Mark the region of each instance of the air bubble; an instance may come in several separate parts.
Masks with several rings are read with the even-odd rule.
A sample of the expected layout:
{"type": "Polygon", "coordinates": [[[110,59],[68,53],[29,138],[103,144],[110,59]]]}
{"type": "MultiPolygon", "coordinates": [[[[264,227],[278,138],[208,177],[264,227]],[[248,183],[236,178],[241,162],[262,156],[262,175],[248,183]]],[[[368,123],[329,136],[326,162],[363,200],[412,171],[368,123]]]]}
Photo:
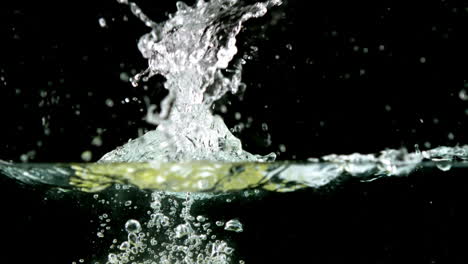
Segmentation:
{"type": "Polygon", "coordinates": [[[190,224],[186,223],[177,226],[174,231],[175,231],[175,236],[176,238],[180,238],[185,236],[191,233],[192,232],[192,228],[191,228],[190,224]]]}
{"type": "Polygon", "coordinates": [[[225,227],[224,229],[228,231],[238,232],[242,232],[243,231],[243,227],[242,223],[238,220],[236,219],[232,219],[234,220],[228,220],[230,221],[226,222],[225,227]]]}
{"type": "Polygon", "coordinates": [[[137,235],[135,234],[137,233],[132,232],[128,234],[127,238],[129,243],[132,244],[137,245],[139,241],[139,239],[137,235]]]}
{"type": "Polygon", "coordinates": [[[111,253],[111,254],[108,255],[108,259],[109,263],[113,264],[117,264],[119,260],[118,261],[117,255],[111,253]]]}
{"type": "Polygon", "coordinates": [[[436,167],[442,171],[449,171],[452,167],[452,162],[449,160],[439,160],[441,161],[436,161],[436,167]]]}
{"type": "Polygon", "coordinates": [[[137,220],[131,219],[126,222],[125,227],[126,231],[130,233],[137,233],[141,231],[141,226],[140,224],[137,220]]]}
{"type": "Polygon", "coordinates": [[[122,243],[119,247],[120,250],[125,251],[130,248],[130,244],[126,241],[122,243]]]}

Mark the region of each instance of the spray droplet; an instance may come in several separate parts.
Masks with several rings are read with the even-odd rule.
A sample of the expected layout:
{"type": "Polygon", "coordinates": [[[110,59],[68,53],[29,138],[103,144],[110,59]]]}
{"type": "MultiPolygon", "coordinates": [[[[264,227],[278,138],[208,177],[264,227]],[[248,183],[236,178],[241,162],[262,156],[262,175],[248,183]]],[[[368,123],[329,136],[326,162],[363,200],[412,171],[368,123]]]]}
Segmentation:
{"type": "Polygon", "coordinates": [[[282,144],[279,145],[279,150],[282,152],[286,152],[286,146],[282,144]]]}
{"type": "Polygon", "coordinates": [[[106,98],[105,104],[109,107],[113,107],[114,105],[114,103],[112,99],[108,98],[107,100],[106,98]]]}
{"type": "Polygon", "coordinates": [[[454,140],[455,139],[455,135],[453,133],[449,133],[448,135],[448,139],[450,140],[454,140]]]}
{"type": "Polygon", "coordinates": [[[121,81],[125,82],[129,82],[130,81],[130,77],[129,76],[126,72],[124,72],[120,73],[120,77],[119,75],[121,81]]]}
{"type": "Polygon", "coordinates": [[[97,146],[101,146],[102,144],[102,140],[100,136],[95,136],[97,137],[94,137],[91,143],[92,145],[97,146]]]}
{"type": "Polygon", "coordinates": [[[86,162],[87,162],[91,161],[92,157],[92,152],[88,150],[84,151],[81,155],[81,159],[86,162]]]}
{"type": "Polygon", "coordinates": [[[106,20],[103,18],[99,18],[99,25],[103,28],[107,26],[106,20]]]}
{"type": "Polygon", "coordinates": [[[463,90],[460,90],[459,94],[459,98],[464,101],[468,101],[468,95],[466,90],[465,89],[461,89],[463,90]]]}

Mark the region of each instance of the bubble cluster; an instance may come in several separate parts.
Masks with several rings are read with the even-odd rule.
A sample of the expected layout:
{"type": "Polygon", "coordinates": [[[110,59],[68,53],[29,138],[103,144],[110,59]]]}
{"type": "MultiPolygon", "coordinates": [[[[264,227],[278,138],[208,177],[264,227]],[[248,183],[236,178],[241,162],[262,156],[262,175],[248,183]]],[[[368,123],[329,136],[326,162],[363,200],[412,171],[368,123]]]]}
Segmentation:
{"type": "MultiPolygon", "coordinates": [[[[117,250],[111,245],[112,252],[107,255],[107,264],[124,264],[128,263],[149,264],[197,264],[201,263],[220,264],[232,263],[234,248],[230,247],[227,241],[219,240],[210,228],[212,225],[205,216],[199,216],[195,217],[191,215],[191,208],[195,201],[191,194],[187,193],[185,199],[181,202],[177,199],[163,192],[154,192],[151,196],[149,219],[141,224],[138,220],[130,219],[124,224],[128,239],[118,244],[117,250]]],[[[225,230],[242,232],[242,224],[237,220],[231,220],[226,223],[225,230]]],[[[223,226],[224,222],[218,220],[214,226],[223,226]]]]}

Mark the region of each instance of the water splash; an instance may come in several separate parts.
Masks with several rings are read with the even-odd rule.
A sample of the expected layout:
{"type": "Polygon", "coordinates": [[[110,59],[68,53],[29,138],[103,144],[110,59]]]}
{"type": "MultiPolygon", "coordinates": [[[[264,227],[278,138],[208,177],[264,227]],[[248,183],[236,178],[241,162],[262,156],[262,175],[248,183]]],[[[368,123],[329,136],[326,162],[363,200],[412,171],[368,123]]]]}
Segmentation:
{"type": "Polygon", "coordinates": [[[318,188],[344,176],[351,176],[367,181],[382,177],[399,176],[405,176],[420,168],[431,168],[435,167],[443,171],[468,166],[468,145],[463,146],[451,147],[443,146],[428,150],[409,152],[405,149],[388,149],[376,154],[362,154],[356,153],[348,155],[331,154],[318,158],[311,158],[306,162],[274,162],[270,163],[240,162],[229,163],[223,162],[195,162],[173,163],[161,162],[135,163],[98,163],[76,164],[14,164],[0,162],[0,172],[7,176],[18,180],[27,184],[46,185],[67,189],[76,189],[88,192],[97,192],[116,184],[131,184],[143,189],[162,190],[174,192],[206,192],[210,193],[236,191],[255,188],[275,191],[286,192],[308,187],[318,188]]]}
{"type": "Polygon", "coordinates": [[[240,140],[231,133],[221,118],[211,113],[212,104],[228,92],[235,93],[244,85],[241,81],[242,65],[246,62],[240,59],[229,65],[237,52],[236,43],[236,36],[240,31],[243,23],[249,19],[263,16],[269,7],[281,4],[280,0],[271,0],[244,6],[237,0],[214,0],[207,2],[200,0],[193,6],[189,6],[182,2],[177,2],[177,12],[166,21],[158,24],[150,20],[135,3],[121,0],[119,2],[129,5],[133,13],[153,30],[140,38],[138,47],[144,58],[148,59],[149,67],[132,78],[132,85],[137,86],[140,81],[145,81],[155,75],[160,74],[166,78],[165,87],[170,93],[161,103],[160,111],[156,113],[156,106],[151,106],[147,116],[148,122],[158,125],[157,129],[146,134],[103,156],[100,162],[178,161],[199,160],[224,161],[270,161],[275,159],[274,153],[265,156],[253,155],[243,150],[240,140]]]}

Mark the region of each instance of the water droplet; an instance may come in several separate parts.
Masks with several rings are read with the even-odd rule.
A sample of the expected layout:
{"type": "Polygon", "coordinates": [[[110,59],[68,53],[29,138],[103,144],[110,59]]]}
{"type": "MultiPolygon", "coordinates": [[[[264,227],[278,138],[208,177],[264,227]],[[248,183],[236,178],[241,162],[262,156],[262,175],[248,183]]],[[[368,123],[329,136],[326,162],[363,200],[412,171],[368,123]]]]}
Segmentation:
{"type": "Polygon", "coordinates": [[[286,152],[286,146],[282,144],[279,145],[279,150],[282,152],[286,152]]]}
{"type": "Polygon", "coordinates": [[[88,150],[87,150],[83,152],[82,151],[81,158],[82,160],[86,162],[87,162],[91,161],[92,157],[92,152],[88,150]]]}
{"type": "Polygon", "coordinates": [[[120,80],[124,82],[129,82],[130,80],[130,79],[129,75],[125,72],[121,72],[119,76],[120,80]]]}
{"type": "Polygon", "coordinates": [[[465,89],[461,89],[463,90],[460,90],[459,94],[459,98],[464,101],[468,101],[468,95],[466,90],[465,89]]]}
{"type": "Polygon", "coordinates": [[[223,113],[227,113],[227,109],[228,110],[226,106],[225,105],[221,105],[220,107],[220,111],[223,113]]]}
{"type": "Polygon", "coordinates": [[[109,98],[105,100],[105,104],[109,107],[113,107],[114,105],[114,103],[112,99],[109,98]]]}
{"type": "Polygon", "coordinates": [[[107,26],[106,20],[103,18],[99,18],[99,25],[103,28],[107,26]]]}
{"type": "Polygon", "coordinates": [[[453,133],[449,133],[448,135],[448,139],[450,140],[454,140],[455,136],[453,133]]]}

